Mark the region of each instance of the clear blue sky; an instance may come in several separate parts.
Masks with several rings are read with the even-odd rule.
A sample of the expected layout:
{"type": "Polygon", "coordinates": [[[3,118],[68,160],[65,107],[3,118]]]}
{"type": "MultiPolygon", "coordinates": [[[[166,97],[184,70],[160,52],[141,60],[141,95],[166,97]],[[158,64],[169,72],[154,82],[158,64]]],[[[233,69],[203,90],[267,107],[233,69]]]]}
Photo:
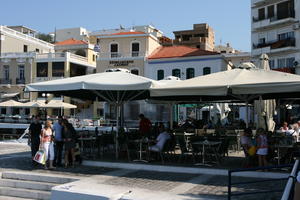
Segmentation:
{"type": "Polygon", "coordinates": [[[50,0],[46,1],[40,0],[1,0],[0,25],[24,25],[44,33],[53,32],[56,26],[57,29],[82,26],[90,30],[94,30],[114,28],[118,28],[120,24],[124,27],[130,27],[133,25],[142,25],[151,24],[162,31],[168,36],[173,38],[172,31],[179,30],[192,29],[193,23],[207,23],[215,29],[216,44],[229,42],[234,48],[245,51],[250,51],[251,30],[250,15],[250,0],[152,0],[150,1],[142,0],[50,0]]]}

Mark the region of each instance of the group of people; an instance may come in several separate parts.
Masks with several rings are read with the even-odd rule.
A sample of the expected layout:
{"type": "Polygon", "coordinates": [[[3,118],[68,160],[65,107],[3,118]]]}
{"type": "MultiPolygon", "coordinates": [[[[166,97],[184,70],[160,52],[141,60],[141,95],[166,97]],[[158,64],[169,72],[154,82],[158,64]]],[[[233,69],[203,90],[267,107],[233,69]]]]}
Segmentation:
{"type": "Polygon", "coordinates": [[[280,131],[285,133],[285,134],[289,136],[293,136],[297,142],[300,142],[300,137],[299,139],[300,131],[300,121],[295,122],[297,123],[290,124],[290,125],[286,122],[283,123],[281,129],[280,127],[280,131]]]}
{"type": "Polygon", "coordinates": [[[245,128],[243,134],[241,137],[241,145],[244,151],[247,161],[246,166],[253,164],[253,157],[254,159],[256,154],[258,158],[258,163],[260,167],[264,167],[268,165],[267,161],[268,149],[268,141],[266,133],[264,129],[260,128],[256,131],[256,136],[253,140],[252,132],[252,128],[245,128]]]}
{"type": "MultiPolygon", "coordinates": [[[[43,126],[40,120],[40,116],[35,116],[32,123],[31,123],[29,128],[29,132],[31,143],[31,149],[32,157],[33,159],[40,148],[44,151],[46,164],[45,165],[45,169],[55,169],[55,167],[62,167],[62,155],[64,150],[64,163],[65,167],[72,166],[73,168],[75,164],[75,160],[76,132],[74,128],[71,123],[69,123],[67,119],[63,119],[60,115],[57,120],[52,126],[52,121],[47,120],[43,126]],[[69,161],[71,160],[71,164],[69,161]]],[[[37,166],[39,164],[33,160],[32,161],[33,166],[37,166]]]]}

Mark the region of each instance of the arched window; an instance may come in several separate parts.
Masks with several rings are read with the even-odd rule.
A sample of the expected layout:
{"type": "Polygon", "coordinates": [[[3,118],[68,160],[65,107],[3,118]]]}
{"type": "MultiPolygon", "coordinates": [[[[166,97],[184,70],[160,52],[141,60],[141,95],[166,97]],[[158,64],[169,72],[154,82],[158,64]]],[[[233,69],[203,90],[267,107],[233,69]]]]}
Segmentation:
{"type": "Polygon", "coordinates": [[[157,80],[161,80],[164,79],[164,70],[158,70],[157,73],[157,80]]]}
{"type": "Polygon", "coordinates": [[[172,72],[172,76],[176,76],[175,77],[181,78],[181,73],[180,69],[173,69],[172,72]]]}
{"type": "Polygon", "coordinates": [[[110,44],[110,50],[111,56],[112,58],[117,57],[119,57],[118,54],[119,56],[118,51],[118,44],[117,43],[114,43],[110,44]]]}
{"type": "Polygon", "coordinates": [[[189,79],[195,77],[195,72],[194,68],[187,68],[186,71],[186,79],[189,79]]]}
{"type": "Polygon", "coordinates": [[[139,42],[133,42],[131,47],[132,51],[132,57],[138,57],[139,56],[140,46],[139,42]]]}
{"type": "Polygon", "coordinates": [[[206,75],[211,73],[211,68],[209,67],[204,67],[203,70],[203,75],[206,75]]]}
{"type": "Polygon", "coordinates": [[[132,69],[131,72],[132,74],[139,75],[139,70],[137,69],[132,69]]]}

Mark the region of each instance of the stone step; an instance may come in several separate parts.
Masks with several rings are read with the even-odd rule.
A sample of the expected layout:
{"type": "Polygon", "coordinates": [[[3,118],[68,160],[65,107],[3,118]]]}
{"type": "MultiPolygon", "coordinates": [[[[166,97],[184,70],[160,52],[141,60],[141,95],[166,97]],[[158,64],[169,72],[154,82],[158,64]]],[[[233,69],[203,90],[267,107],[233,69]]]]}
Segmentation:
{"type": "Polygon", "coordinates": [[[33,200],[35,199],[21,198],[17,197],[5,196],[0,196],[0,200],[33,200]]]}
{"type": "Polygon", "coordinates": [[[47,191],[31,190],[20,188],[1,187],[0,187],[0,195],[14,197],[28,198],[32,199],[49,200],[51,197],[51,193],[47,191]]]}
{"type": "Polygon", "coordinates": [[[58,184],[50,183],[39,182],[31,181],[18,180],[10,179],[0,179],[0,187],[5,187],[18,188],[29,189],[38,190],[47,191],[51,191],[51,188],[57,185],[58,184]]]}
{"type": "Polygon", "coordinates": [[[31,173],[13,172],[2,172],[2,179],[9,179],[20,180],[29,181],[42,182],[49,183],[62,184],[72,182],[77,180],[78,179],[63,176],[61,175],[40,174],[35,173],[31,173]]]}

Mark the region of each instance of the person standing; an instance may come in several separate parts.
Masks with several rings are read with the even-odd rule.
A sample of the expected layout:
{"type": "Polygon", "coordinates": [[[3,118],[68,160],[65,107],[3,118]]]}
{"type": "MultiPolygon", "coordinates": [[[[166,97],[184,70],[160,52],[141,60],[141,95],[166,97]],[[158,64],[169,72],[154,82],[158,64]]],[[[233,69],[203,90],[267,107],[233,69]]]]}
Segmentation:
{"type": "Polygon", "coordinates": [[[62,166],[61,161],[62,161],[62,157],[63,145],[64,145],[62,137],[63,126],[62,125],[62,116],[58,116],[58,121],[53,124],[54,138],[54,148],[55,154],[54,163],[57,167],[61,167],[62,166]]]}
{"type": "Polygon", "coordinates": [[[32,164],[33,166],[37,166],[39,164],[33,160],[33,159],[35,155],[39,149],[40,143],[40,136],[42,128],[42,126],[40,122],[40,118],[39,116],[35,116],[33,119],[33,121],[30,125],[29,128],[29,132],[31,143],[31,148],[32,160],[32,164]]]}
{"type": "Polygon", "coordinates": [[[150,120],[143,115],[145,114],[140,114],[139,116],[140,120],[139,125],[139,131],[142,137],[149,137],[151,133],[151,129],[152,125],[150,120]]]}
{"type": "Polygon", "coordinates": [[[62,122],[63,128],[63,138],[65,146],[65,150],[64,161],[65,167],[68,167],[69,165],[69,156],[71,153],[72,163],[72,167],[74,167],[75,163],[75,146],[76,146],[75,142],[76,136],[76,132],[72,125],[65,119],[64,118],[62,122]]]}
{"type": "Polygon", "coordinates": [[[267,161],[266,157],[268,154],[268,141],[267,136],[264,129],[260,128],[257,131],[257,146],[257,150],[256,154],[258,155],[259,165],[260,167],[264,167],[267,166],[267,161]]]}
{"type": "Polygon", "coordinates": [[[54,153],[54,146],[53,142],[54,138],[52,137],[54,137],[51,125],[51,121],[49,120],[47,120],[43,129],[42,128],[41,136],[41,140],[42,146],[44,149],[46,163],[45,165],[45,169],[48,169],[47,164],[48,159],[49,161],[49,169],[55,169],[54,165],[53,167],[54,153]]]}

